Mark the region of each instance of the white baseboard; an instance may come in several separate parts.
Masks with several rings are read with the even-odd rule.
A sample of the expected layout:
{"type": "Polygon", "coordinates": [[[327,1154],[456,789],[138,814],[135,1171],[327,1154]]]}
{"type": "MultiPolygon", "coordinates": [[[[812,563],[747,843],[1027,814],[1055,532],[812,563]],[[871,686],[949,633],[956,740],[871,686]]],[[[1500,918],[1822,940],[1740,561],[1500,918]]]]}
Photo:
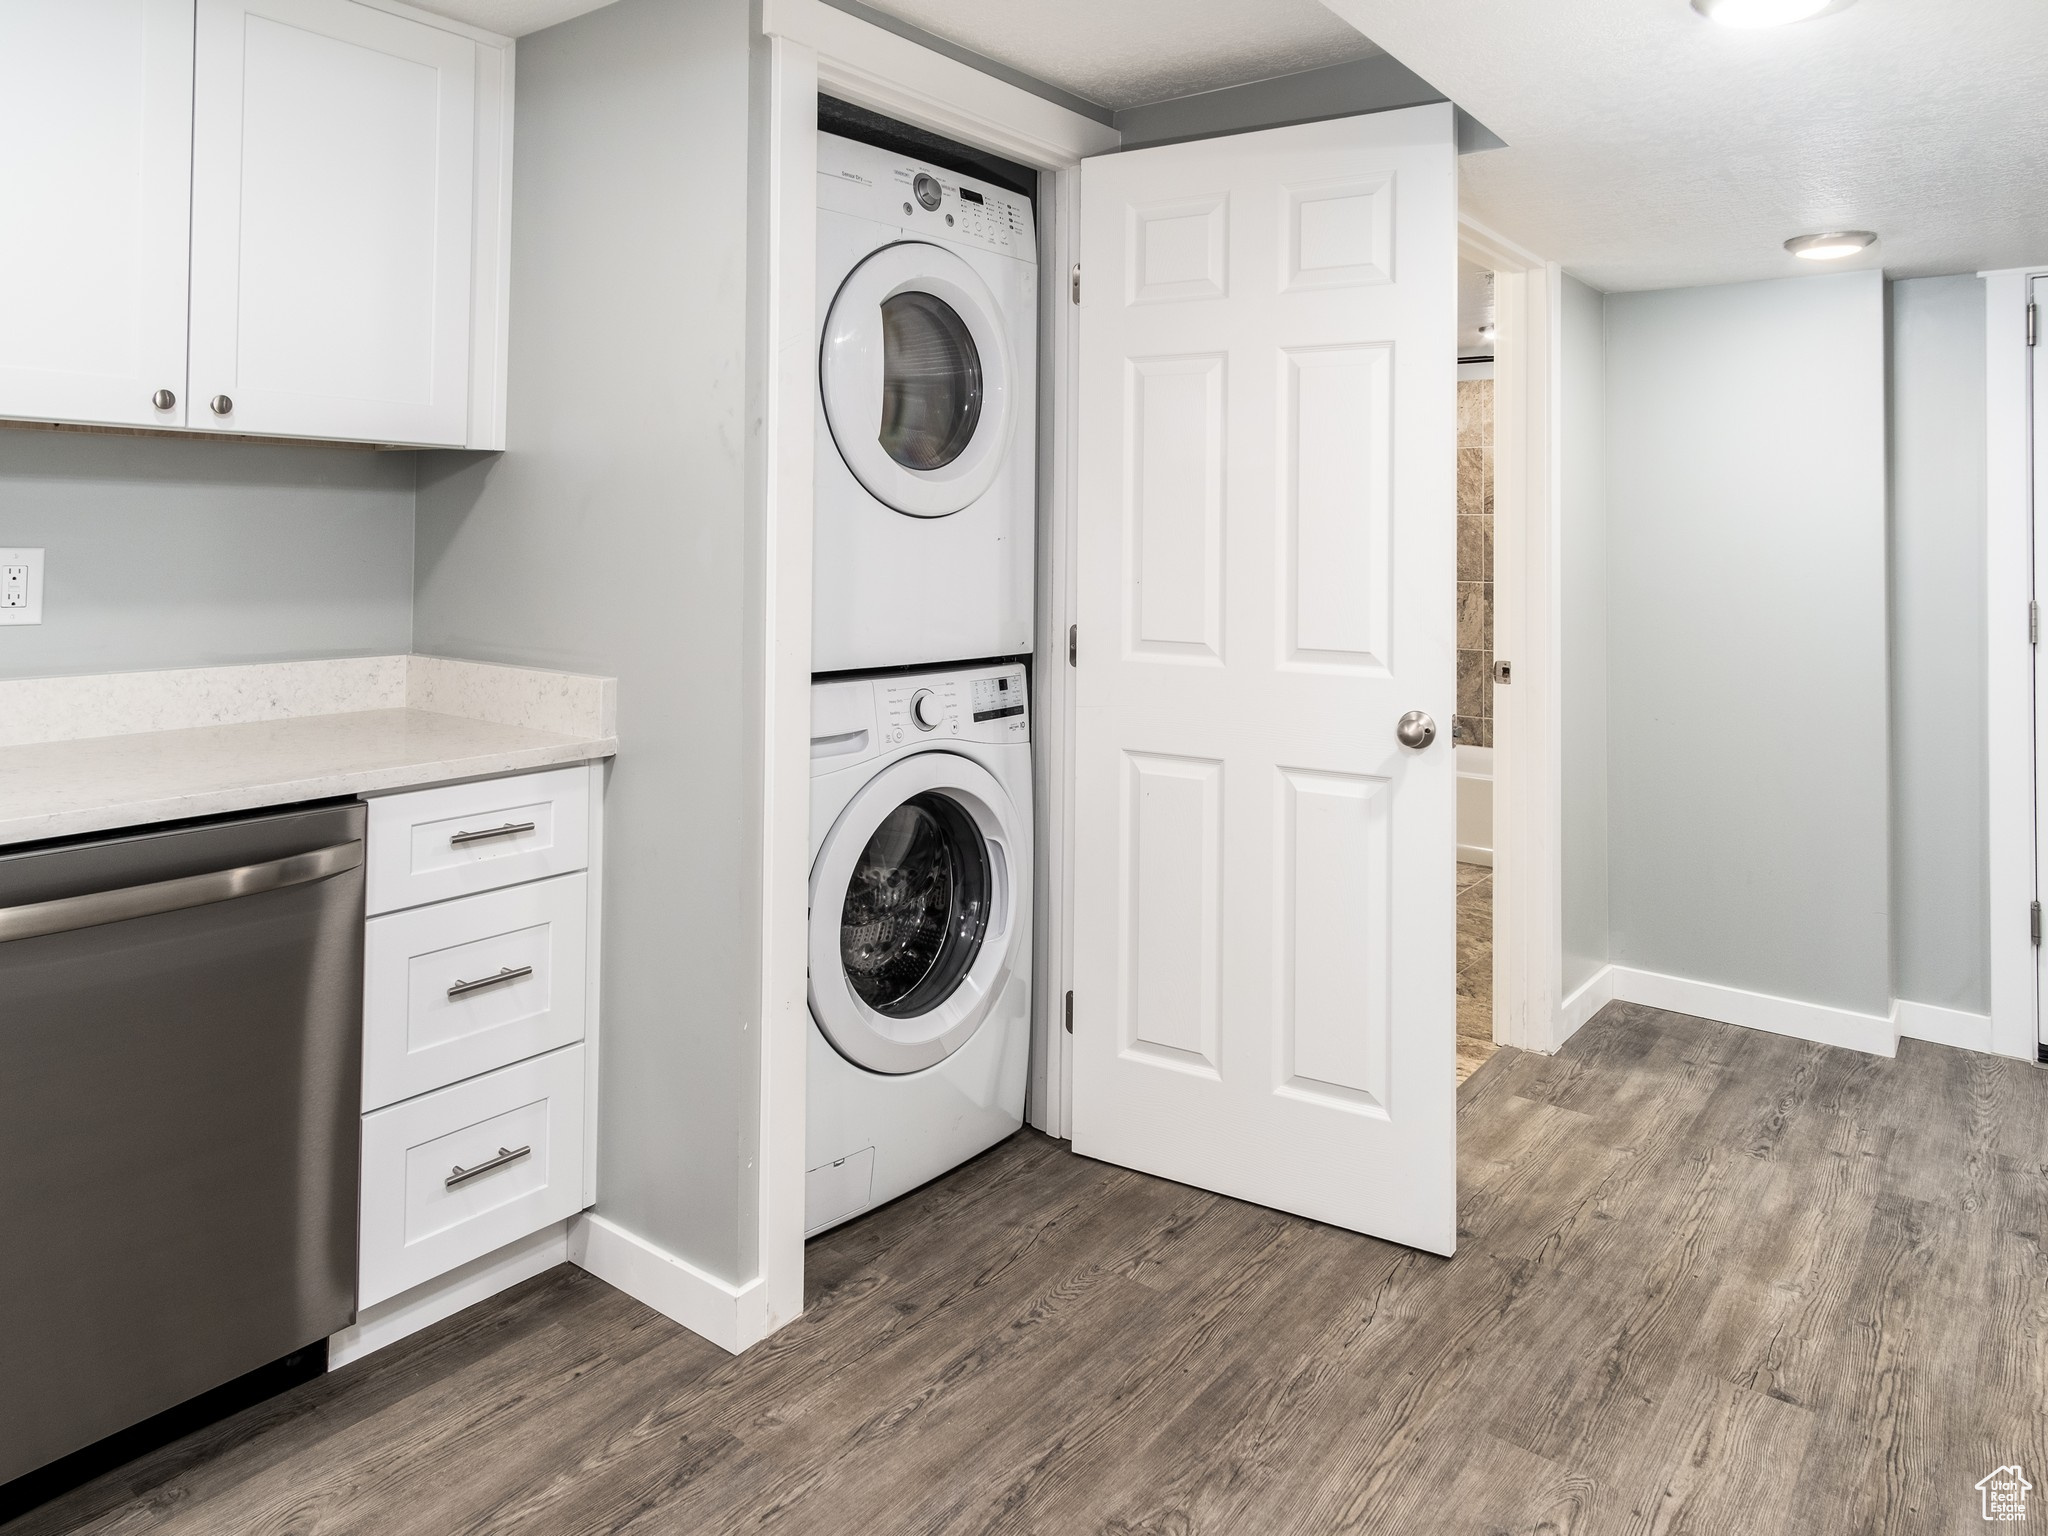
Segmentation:
{"type": "Polygon", "coordinates": [[[1896,1054],[1897,1033],[1891,1015],[1874,1015],[1615,965],[1611,967],[1612,994],[1615,999],[1888,1057],[1896,1054]]]}
{"type": "Polygon", "coordinates": [[[355,1323],[329,1337],[329,1370],[335,1369],[383,1348],[484,1299],[569,1260],[569,1219],[553,1224],[419,1286],[361,1311],[355,1323]]]}
{"type": "Polygon", "coordinates": [[[765,1283],[758,1277],[739,1286],[720,1280],[600,1215],[588,1213],[573,1219],[569,1240],[569,1258],[591,1274],[735,1355],[767,1334],[765,1283]]]}
{"type": "Polygon", "coordinates": [[[1893,1007],[1898,1036],[1984,1053],[1993,1051],[1991,1021],[1988,1015],[1966,1012],[1900,998],[1893,1007]]]}
{"type": "Polygon", "coordinates": [[[1490,847],[1481,847],[1458,844],[1456,857],[1459,863],[1477,865],[1491,868],[1494,864],[1494,850],[1490,847]]]}
{"type": "Polygon", "coordinates": [[[1603,966],[1590,978],[1566,997],[1560,1006],[1554,1032],[1552,1050],[1561,1047],[1581,1027],[1613,999],[1613,966],[1603,966]]]}

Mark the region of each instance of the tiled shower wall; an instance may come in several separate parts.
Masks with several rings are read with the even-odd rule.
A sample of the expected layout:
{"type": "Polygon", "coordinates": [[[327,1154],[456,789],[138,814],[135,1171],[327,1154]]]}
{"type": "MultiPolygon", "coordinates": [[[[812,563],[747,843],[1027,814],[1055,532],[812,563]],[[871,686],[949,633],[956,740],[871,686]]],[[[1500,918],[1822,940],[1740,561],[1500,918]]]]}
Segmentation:
{"type": "Polygon", "coordinates": [[[1493,383],[1490,379],[1458,381],[1457,550],[1457,633],[1458,655],[1457,706],[1452,736],[1456,743],[1491,746],[1493,741],[1491,668],[1493,627],[1493,383]]]}

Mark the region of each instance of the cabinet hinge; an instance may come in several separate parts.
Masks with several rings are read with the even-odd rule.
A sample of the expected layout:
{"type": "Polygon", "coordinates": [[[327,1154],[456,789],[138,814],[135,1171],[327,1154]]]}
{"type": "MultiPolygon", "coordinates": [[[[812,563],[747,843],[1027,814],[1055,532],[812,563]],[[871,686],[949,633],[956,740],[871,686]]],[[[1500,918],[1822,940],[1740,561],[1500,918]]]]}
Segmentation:
{"type": "MultiPolygon", "coordinates": [[[[2026,324],[2026,337],[2028,346],[2033,347],[2037,344],[2038,334],[2038,304],[2031,302],[2027,305],[2026,324]]],[[[1078,292],[1078,266],[1076,270],[1077,294],[1078,292]]]]}
{"type": "Polygon", "coordinates": [[[1073,1031],[1073,992],[1070,990],[1065,993],[1064,1006],[1064,1022],[1065,1032],[1071,1035],[1073,1031]]]}
{"type": "Polygon", "coordinates": [[[1071,302],[1078,306],[1081,301],[1081,266],[1078,262],[1072,266],[1070,285],[1071,302]]]}
{"type": "Polygon", "coordinates": [[[1070,667],[1078,667],[1077,650],[1078,644],[1077,639],[1078,625],[1070,625],[1068,639],[1067,656],[1070,667]]]}
{"type": "Polygon", "coordinates": [[[2032,944],[2036,947],[2040,947],[2042,943],[2042,923],[2043,919],[2042,904],[2038,899],[2031,903],[2030,914],[2030,928],[2032,944]]]}

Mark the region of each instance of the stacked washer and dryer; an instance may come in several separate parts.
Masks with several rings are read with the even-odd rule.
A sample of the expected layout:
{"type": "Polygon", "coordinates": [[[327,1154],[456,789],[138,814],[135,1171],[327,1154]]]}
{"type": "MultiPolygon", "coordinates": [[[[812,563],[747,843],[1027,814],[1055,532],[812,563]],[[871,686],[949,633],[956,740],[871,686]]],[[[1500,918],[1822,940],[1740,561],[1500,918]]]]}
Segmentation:
{"type": "Polygon", "coordinates": [[[1032,802],[1028,657],[1034,630],[1037,265],[1031,202],[1019,194],[883,148],[819,134],[819,395],[815,495],[806,1230],[820,1232],[931,1180],[1015,1131],[1022,1122],[1030,1038],[1032,802]]]}

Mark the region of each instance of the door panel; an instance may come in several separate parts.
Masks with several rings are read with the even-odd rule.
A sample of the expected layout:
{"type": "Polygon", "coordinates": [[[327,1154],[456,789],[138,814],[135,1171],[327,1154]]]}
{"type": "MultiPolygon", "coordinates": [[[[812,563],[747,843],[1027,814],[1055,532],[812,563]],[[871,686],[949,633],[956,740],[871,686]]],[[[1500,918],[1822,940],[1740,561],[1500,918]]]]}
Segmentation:
{"type": "Polygon", "coordinates": [[[466,436],[476,45],[452,32],[341,0],[199,0],[193,157],[192,424],[232,432],[460,446],[466,436]]]}
{"type": "Polygon", "coordinates": [[[1454,567],[1456,190],[1451,108],[1436,106],[1106,156],[1084,163],[1078,534],[1079,673],[1076,680],[1074,1147],[1086,1154],[1446,1254],[1454,1247],[1454,567]],[[1435,715],[1442,737],[1421,752],[1397,744],[1395,722],[1411,708],[1435,715]]]}
{"type": "Polygon", "coordinates": [[[0,242],[0,416],[122,425],[174,427],[185,424],[186,308],[193,54],[193,0],[10,0],[0,7],[0,142],[13,147],[0,158],[0,209],[5,209],[6,235],[0,242]],[[157,410],[151,398],[161,389],[177,398],[168,410],[157,410]]]}

